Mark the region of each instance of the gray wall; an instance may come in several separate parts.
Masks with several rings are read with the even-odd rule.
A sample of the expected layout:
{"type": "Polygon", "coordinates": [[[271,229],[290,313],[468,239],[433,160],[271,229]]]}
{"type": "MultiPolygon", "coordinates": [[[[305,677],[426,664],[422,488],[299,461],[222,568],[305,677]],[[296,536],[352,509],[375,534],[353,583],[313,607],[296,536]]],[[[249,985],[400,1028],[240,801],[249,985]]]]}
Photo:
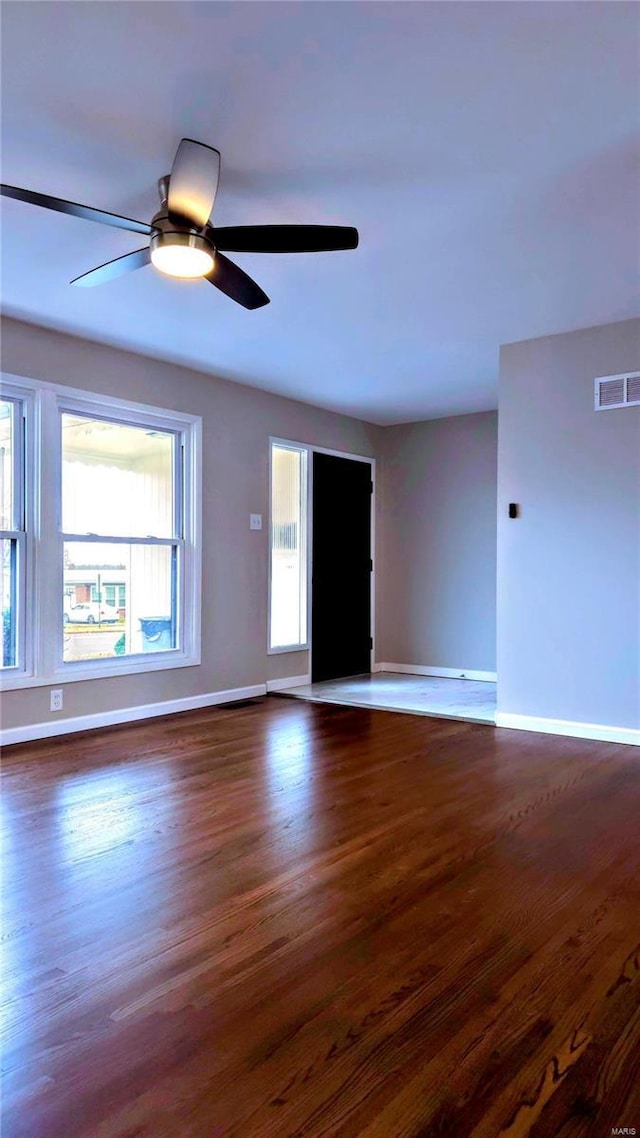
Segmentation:
{"type": "Polygon", "coordinates": [[[495,671],[497,412],[487,412],[385,428],[382,435],[379,470],[379,519],[383,556],[380,571],[377,659],[387,662],[468,670],[495,671]]]}
{"type": "Polygon", "coordinates": [[[498,619],[497,624],[498,712],[636,728],[640,727],[640,408],[594,412],[593,377],[640,369],[640,321],[633,320],[506,346],[501,351],[499,402],[498,548],[498,619]],[[509,501],[521,503],[522,517],[512,522],[506,515],[509,501]]]}
{"type": "MultiPolygon", "coordinates": [[[[267,531],[249,532],[249,513],[258,512],[268,518],[268,436],[275,435],[328,448],[370,456],[376,453],[380,429],[360,421],[172,365],[8,319],[2,322],[2,365],[5,372],[117,396],[203,416],[203,537],[202,666],[65,684],[64,718],[101,712],[254,684],[309,671],[307,652],[268,656],[266,652],[268,545],[267,531]]],[[[49,712],[49,689],[45,687],[4,693],[2,726],[6,729],[56,718],[49,712]]]]}
{"type": "MultiPolygon", "coordinates": [[[[308,671],[308,653],[266,655],[267,534],[248,531],[248,513],[268,514],[268,438],[271,434],[378,458],[377,577],[377,660],[467,670],[495,670],[496,412],[383,428],[233,383],[12,320],[3,321],[3,367],[8,372],[200,414],[204,423],[203,661],[202,666],[65,685],[65,718],[244,686],[308,671]]],[[[593,376],[640,368],[640,320],[506,346],[501,354],[498,503],[498,696],[500,712],[633,727],[640,727],[640,409],[594,413],[593,376]],[[514,523],[505,518],[508,501],[521,503],[522,517],[514,523]]],[[[9,728],[50,719],[47,687],[4,694],[2,726],[9,728]]]]}

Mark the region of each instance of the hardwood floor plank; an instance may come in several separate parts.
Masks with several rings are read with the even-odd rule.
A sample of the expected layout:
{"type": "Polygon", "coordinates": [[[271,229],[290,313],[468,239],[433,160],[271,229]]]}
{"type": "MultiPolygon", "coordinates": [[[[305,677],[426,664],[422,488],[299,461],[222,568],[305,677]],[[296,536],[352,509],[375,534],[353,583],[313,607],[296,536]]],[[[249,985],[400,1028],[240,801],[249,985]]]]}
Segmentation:
{"type": "Polygon", "coordinates": [[[238,709],[208,709],[120,728],[8,748],[3,763],[4,896],[3,1138],[436,1138],[557,1138],[608,1135],[615,1126],[640,1127],[640,846],[640,766],[635,748],[499,730],[479,725],[273,698],[238,709]]]}

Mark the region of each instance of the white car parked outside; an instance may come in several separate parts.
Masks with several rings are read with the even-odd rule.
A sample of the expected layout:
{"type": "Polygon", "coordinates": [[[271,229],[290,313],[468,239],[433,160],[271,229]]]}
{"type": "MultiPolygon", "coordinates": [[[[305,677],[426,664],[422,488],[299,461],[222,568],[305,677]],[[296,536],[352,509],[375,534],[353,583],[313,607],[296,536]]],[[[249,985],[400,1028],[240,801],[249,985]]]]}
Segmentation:
{"type": "Polygon", "coordinates": [[[99,604],[95,602],[82,602],[64,609],[64,623],[85,623],[89,624],[110,623],[117,623],[120,618],[116,606],[106,603],[99,604]]]}

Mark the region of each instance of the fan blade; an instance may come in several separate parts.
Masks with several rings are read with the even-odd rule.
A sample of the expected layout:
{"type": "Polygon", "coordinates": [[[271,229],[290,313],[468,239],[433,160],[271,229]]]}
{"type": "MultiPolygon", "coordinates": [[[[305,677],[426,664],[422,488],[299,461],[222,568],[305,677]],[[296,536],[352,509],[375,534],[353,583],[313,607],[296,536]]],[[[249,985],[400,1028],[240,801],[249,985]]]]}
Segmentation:
{"type": "Polygon", "coordinates": [[[144,223],[90,207],[18,187],[1,184],[0,189],[0,195],[16,199],[31,204],[77,217],[98,222],[122,229],[146,235],[150,235],[155,231],[153,227],[144,223]]]}
{"type": "Polygon", "coordinates": [[[174,223],[185,223],[202,229],[210,218],[216,195],[220,171],[220,154],[218,150],[190,139],[182,139],[177,150],[170,176],[167,206],[170,221],[174,223]]]}
{"type": "Polygon", "coordinates": [[[149,246],[135,251],[131,252],[104,264],[74,279],[69,283],[84,287],[88,287],[107,283],[120,276],[136,270],[149,264],[151,259],[149,246]]]}
{"type": "Polygon", "coordinates": [[[313,225],[265,225],[212,228],[207,235],[216,248],[227,251],[238,252],[289,253],[343,250],[357,248],[359,238],[357,229],[345,226],[313,225]]]}
{"type": "Polygon", "coordinates": [[[213,269],[204,277],[234,301],[251,310],[256,309],[270,303],[269,299],[263,291],[243,270],[220,253],[216,252],[213,269]]]}

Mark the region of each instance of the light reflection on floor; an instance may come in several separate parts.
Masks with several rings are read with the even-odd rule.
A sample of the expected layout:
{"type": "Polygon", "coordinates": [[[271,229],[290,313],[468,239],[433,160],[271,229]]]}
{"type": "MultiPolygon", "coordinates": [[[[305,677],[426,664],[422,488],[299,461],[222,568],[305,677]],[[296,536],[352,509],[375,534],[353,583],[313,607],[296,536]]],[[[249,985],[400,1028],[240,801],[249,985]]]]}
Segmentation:
{"type": "Polygon", "coordinates": [[[303,719],[298,723],[289,719],[285,721],[274,719],[268,723],[266,741],[265,771],[266,787],[275,832],[279,837],[280,844],[295,845],[299,853],[304,853],[308,848],[311,829],[308,824],[310,813],[313,807],[313,795],[316,758],[310,738],[307,724],[303,719]]]}
{"type": "Polygon", "coordinates": [[[0,1004],[0,1035],[19,1034],[20,1022],[45,1013],[47,1001],[55,999],[55,989],[104,980],[102,955],[121,941],[134,936],[151,947],[162,929],[164,908],[172,889],[171,874],[156,872],[159,851],[166,853],[167,833],[172,827],[176,795],[156,793],[165,781],[168,791],[175,780],[174,772],[163,764],[129,763],[41,781],[23,801],[21,814],[5,802],[2,820],[4,900],[2,950],[3,983],[0,1004]],[[49,950],[53,936],[77,941],[76,965],[63,976],[49,950]],[[30,804],[39,809],[39,829],[32,856],[24,841],[24,827],[28,824],[30,804]],[[38,976],[37,997],[31,996],[32,975],[38,976]],[[112,904],[114,890],[119,894],[118,906],[112,904]],[[41,980],[51,974],[50,988],[41,980]],[[23,912],[32,914],[26,925],[23,912]]]}
{"type": "Polygon", "coordinates": [[[391,673],[377,673],[369,675],[322,682],[286,689],[279,693],[313,701],[373,708],[439,717],[468,720],[484,723],[495,723],[496,705],[496,684],[492,682],[391,673]]]}
{"type": "Polygon", "coordinates": [[[72,864],[87,858],[94,858],[127,844],[138,830],[145,813],[145,803],[139,801],[135,769],[120,767],[101,774],[98,778],[74,777],[65,781],[59,786],[57,795],[59,838],[65,864],[72,864]]]}
{"type": "Polygon", "coordinates": [[[100,803],[72,803],[64,808],[59,827],[61,843],[65,853],[64,862],[68,865],[114,851],[132,839],[141,810],[136,807],[124,809],[116,803],[107,801],[100,803]]]}

